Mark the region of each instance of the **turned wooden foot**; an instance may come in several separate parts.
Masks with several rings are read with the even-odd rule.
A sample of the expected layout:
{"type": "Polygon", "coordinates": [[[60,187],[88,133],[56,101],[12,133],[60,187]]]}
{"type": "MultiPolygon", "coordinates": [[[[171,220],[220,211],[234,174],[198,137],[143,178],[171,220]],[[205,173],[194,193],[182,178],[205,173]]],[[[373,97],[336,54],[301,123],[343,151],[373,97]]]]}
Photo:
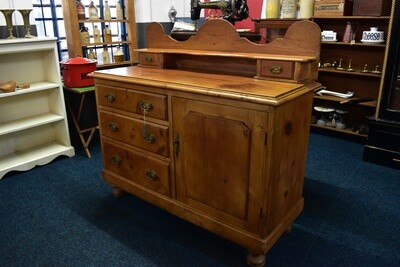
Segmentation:
{"type": "Polygon", "coordinates": [[[122,197],[125,193],[126,192],[121,189],[121,188],[113,186],[112,189],[112,195],[117,198],[118,198],[122,197]]]}
{"type": "Polygon", "coordinates": [[[266,258],[265,254],[253,254],[249,252],[247,255],[247,264],[250,266],[255,267],[259,267],[264,266],[265,262],[266,262],[266,258]]]}

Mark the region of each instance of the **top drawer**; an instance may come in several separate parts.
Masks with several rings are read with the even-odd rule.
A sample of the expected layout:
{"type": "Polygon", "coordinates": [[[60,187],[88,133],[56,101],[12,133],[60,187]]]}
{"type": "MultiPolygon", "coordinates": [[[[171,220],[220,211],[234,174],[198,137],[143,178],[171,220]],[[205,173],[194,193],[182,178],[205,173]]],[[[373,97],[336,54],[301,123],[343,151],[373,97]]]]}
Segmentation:
{"type": "Polygon", "coordinates": [[[167,99],[165,95],[152,94],[148,93],[140,92],[132,90],[128,90],[124,88],[118,88],[98,85],[96,89],[97,99],[99,105],[105,106],[113,108],[142,115],[146,112],[146,116],[159,119],[166,120],[167,118],[167,99]]]}
{"type": "Polygon", "coordinates": [[[162,58],[162,54],[152,53],[139,53],[139,64],[143,66],[161,67],[162,67],[163,62],[162,58]]]}
{"type": "Polygon", "coordinates": [[[319,67],[315,63],[309,62],[282,61],[277,60],[259,60],[258,64],[257,73],[257,77],[261,79],[274,80],[289,82],[302,83],[309,80],[314,78],[312,75],[313,69],[319,67]]]}
{"type": "Polygon", "coordinates": [[[269,60],[262,60],[261,63],[261,70],[260,68],[261,75],[259,76],[268,77],[278,78],[285,79],[293,79],[294,73],[293,75],[294,67],[293,68],[294,63],[292,62],[279,61],[269,60]]]}

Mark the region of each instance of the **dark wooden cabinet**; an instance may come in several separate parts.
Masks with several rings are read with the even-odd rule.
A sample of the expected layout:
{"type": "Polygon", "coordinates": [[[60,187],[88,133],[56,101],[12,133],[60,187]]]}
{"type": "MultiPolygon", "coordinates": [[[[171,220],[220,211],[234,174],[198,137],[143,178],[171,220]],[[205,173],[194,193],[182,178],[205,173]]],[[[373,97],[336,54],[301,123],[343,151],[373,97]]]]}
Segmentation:
{"type": "MultiPolygon", "coordinates": [[[[322,31],[330,30],[337,33],[337,42],[322,41],[321,46],[320,66],[318,74],[318,81],[328,90],[342,93],[353,92],[354,94],[351,98],[347,99],[330,95],[314,96],[314,106],[318,106],[329,107],[338,110],[342,110],[346,112],[343,117],[346,128],[342,129],[329,126],[321,126],[314,123],[313,127],[323,128],[330,131],[334,131],[366,138],[368,132],[367,121],[367,117],[375,116],[378,108],[377,104],[378,102],[387,42],[383,43],[369,43],[361,42],[363,31],[369,31],[371,27],[376,27],[386,34],[388,31],[390,16],[382,16],[378,17],[366,16],[341,16],[336,17],[315,17],[311,19],[320,26],[322,31]],[[343,37],[347,23],[351,23],[355,35],[353,43],[342,42],[343,37]]],[[[317,118],[322,115],[314,110],[314,114],[317,118]]]]}
{"type": "Polygon", "coordinates": [[[370,131],[364,153],[364,160],[381,164],[393,167],[400,168],[400,2],[394,1],[392,9],[392,16],[388,38],[387,57],[383,72],[383,81],[378,106],[378,110],[377,114],[369,119],[369,123],[370,131]]]}

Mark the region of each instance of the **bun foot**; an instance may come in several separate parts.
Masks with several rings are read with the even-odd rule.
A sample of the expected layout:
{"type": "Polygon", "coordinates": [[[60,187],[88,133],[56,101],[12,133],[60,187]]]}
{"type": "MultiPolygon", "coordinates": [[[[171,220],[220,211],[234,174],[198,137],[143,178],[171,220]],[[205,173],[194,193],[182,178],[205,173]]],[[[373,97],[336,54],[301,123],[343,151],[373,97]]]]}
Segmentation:
{"type": "Polygon", "coordinates": [[[266,262],[266,258],[265,254],[257,255],[249,253],[247,255],[247,264],[252,267],[259,267],[264,266],[265,262],[266,262]]]}
{"type": "Polygon", "coordinates": [[[125,193],[126,192],[121,189],[121,188],[113,186],[112,189],[112,195],[117,198],[121,198],[125,193]]]}

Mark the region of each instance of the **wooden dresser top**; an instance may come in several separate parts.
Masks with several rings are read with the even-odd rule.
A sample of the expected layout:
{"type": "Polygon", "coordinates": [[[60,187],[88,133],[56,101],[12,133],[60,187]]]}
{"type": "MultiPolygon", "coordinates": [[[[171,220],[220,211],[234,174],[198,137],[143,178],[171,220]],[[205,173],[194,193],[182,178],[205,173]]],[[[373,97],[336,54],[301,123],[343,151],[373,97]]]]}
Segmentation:
{"type": "Polygon", "coordinates": [[[260,103],[277,104],[306,91],[311,91],[317,88],[319,84],[315,82],[309,83],[308,85],[262,80],[246,77],[241,77],[229,75],[200,73],[188,71],[169,69],[144,68],[135,66],[136,67],[126,67],[97,71],[92,75],[97,79],[104,79],[111,81],[140,84],[165,89],[195,93],[236,99],[244,101],[260,103]]]}

